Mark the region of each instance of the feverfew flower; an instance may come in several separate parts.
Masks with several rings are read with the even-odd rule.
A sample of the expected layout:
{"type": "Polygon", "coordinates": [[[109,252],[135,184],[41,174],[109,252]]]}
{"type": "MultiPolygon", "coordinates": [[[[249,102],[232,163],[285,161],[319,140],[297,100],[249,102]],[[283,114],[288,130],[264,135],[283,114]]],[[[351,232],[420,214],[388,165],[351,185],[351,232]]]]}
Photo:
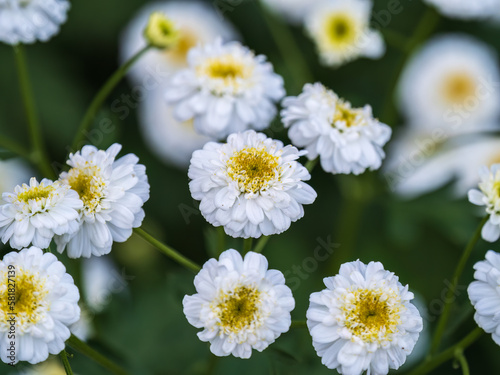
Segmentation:
{"type": "Polygon", "coordinates": [[[80,318],[80,308],[78,307],[79,293],[71,276],[67,274],[64,265],[51,253],[43,253],[41,249],[34,247],[7,254],[0,263],[0,359],[6,363],[16,363],[20,360],[35,364],[46,360],[50,354],[57,354],[65,348],[65,342],[71,335],[68,327],[80,318]],[[16,337],[12,339],[12,331],[16,337]],[[15,314],[13,319],[11,313],[15,314]]]}
{"type": "Polygon", "coordinates": [[[486,332],[492,334],[493,339],[497,345],[500,345],[500,322],[498,318],[500,315],[500,254],[490,250],[486,253],[486,260],[477,262],[474,266],[475,271],[474,276],[475,280],[469,285],[468,290],[469,297],[476,311],[474,317],[477,324],[486,332]]]}
{"type": "Polygon", "coordinates": [[[492,17],[499,12],[500,4],[500,0],[477,0],[473,1],[461,0],[423,0],[428,3],[435,6],[439,12],[448,17],[467,20],[476,19],[484,19],[492,17]]]}
{"type": "Polygon", "coordinates": [[[296,307],[291,290],[286,286],[283,274],[277,270],[268,270],[268,261],[263,255],[252,252],[247,253],[244,258],[235,250],[229,249],[221,254],[219,260],[211,259],[206,262],[194,281],[197,293],[191,296],[185,296],[183,300],[184,313],[190,324],[197,328],[203,328],[203,331],[198,333],[200,340],[211,343],[210,349],[212,353],[218,356],[232,355],[241,358],[250,358],[253,349],[263,351],[283,333],[288,331],[291,324],[291,311],[296,307]]]}
{"type": "Polygon", "coordinates": [[[316,192],[303,181],[311,179],[307,169],[296,161],[302,154],[293,146],[283,146],[282,142],[268,138],[263,134],[251,130],[243,133],[233,134],[228,137],[227,143],[223,144],[212,142],[207,143],[202,150],[194,151],[188,175],[191,180],[189,186],[193,198],[201,201],[200,208],[202,214],[208,222],[215,226],[223,226],[226,233],[232,237],[257,238],[263,235],[279,234],[288,229],[290,225],[304,215],[303,204],[310,204],[316,199],[316,192]]]}
{"type": "Polygon", "coordinates": [[[423,327],[422,319],[416,307],[410,302],[415,296],[408,290],[408,286],[403,287],[394,273],[385,270],[380,262],[371,262],[367,265],[359,261],[342,264],[338,275],[323,279],[327,289],[311,294],[310,299],[310,306],[307,312],[307,324],[313,340],[313,345],[325,366],[331,369],[335,369],[341,374],[360,375],[365,371],[371,375],[385,375],[392,369],[397,369],[405,362],[406,358],[412,351],[423,327]]]}
{"type": "Polygon", "coordinates": [[[491,129],[498,129],[498,120],[500,116],[500,91],[497,86],[500,79],[497,56],[492,48],[478,40],[466,35],[453,34],[434,38],[417,51],[403,71],[399,84],[398,91],[399,106],[405,115],[410,126],[420,133],[429,134],[436,132],[442,138],[467,132],[474,132],[491,129]]]}
{"type": "Polygon", "coordinates": [[[475,189],[471,189],[468,194],[469,200],[472,203],[479,206],[486,206],[486,213],[490,215],[489,219],[482,228],[482,238],[487,241],[492,242],[497,241],[500,236],[500,164],[494,164],[489,168],[484,166],[480,169],[479,173],[481,180],[479,184],[479,190],[475,189]]]}
{"type": "Polygon", "coordinates": [[[67,172],[63,172],[59,179],[77,192],[83,202],[83,207],[80,211],[80,227],[75,234],[55,237],[58,252],[62,253],[66,247],[70,258],[98,256],[110,253],[113,241],[120,242],[126,241],[132,235],[132,229],[140,226],[145,215],[142,206],[149,198],[149,186],[144,165],[138,164],[139,158],[133,154],[128,154],[116,160],[116,156],[121,149],[121,145],[115,143],[105,151],[99,150],[93,146],[84,146],[81,151],[71,154],[67,163],[72,168],[67,172]]]}
{"type": "Polygon", "coordinates": [[[60,25],[66,21],[68,11],[70,7],[70,3],[66,0],[5,0],[0,2],[0,40],[8,44],[15,45],[19,43],[33,43],[38,40],[41,41],[47,41],[53,36],[58,33],[60,25]]]}
{"type": "Polygon", "coordinates": [[[381,35],[378,31],[370,29],[369,24],[371,16],[372,2],[364,0],[331,0],[319,2],[313,7],[306,18],[305,25],[308,33],[315,43],[322,63],[329,66],[336,67],[361,57],[376,59],[380,58],[385,52],[385,45],[381,35]]]}
{"type": "Polygon", "coordinates": [[[351,173],[358,174],[362,173],[367,169],[374,170],[379,168],[385,155],[382,148],[392,135],[390,127],[373,118],[371,107],[367,105],[362,108],[352,108],[350,103],[339,98],[336,94],[319,83],[305,85],[302,93],[297,97],[287,97],[283,102],[282,120],[285,126],[290,128],[288,135],[295,146],[305,148],[308,152],[307,157],[312,160],[319,156],[322,167],[326,172],[347,174],[351,173]]]}
{"type": "Polygon", "coordinates": [[[81,209],[83,205],[77,194],[67,186],[57,181],[55,183],[44,178],[39,184],[35,178],[31,178],[29,185],[16,186],[13,193],[3,193],[2,199],[5,203],[0,205],[0,233],[1,239],[4,244],[8,242],[12,248],[19,249],[26,247],[32,244],[43,249],[47,249],[55,235],[71,235],[77,231],[79,226],[78,222],[79,214],[77,210],[81,209]]]}
{"type": "Polygon", "coordinates": [[[188,56],[188,68],[173,74],[169,79],[165,94],[167,102],[175,106],[174,114],[179,121],[184,121],[194,118],[194,128],[198,133],[220,139],[225,137],[229,134],[246,130],[250,128],[261,130],[268,126],[276,114],[275,102],[279,100],[284,96],[283,79],[273,71],[272,65],[261,55],[257,56],[251,51],[238,42],[222,43],[221,38],[212,43],[198,46],[190,50],[188,56]]]}
{"type": "Polygon", "coordinates": [[[174,23],[178,33],[177,42],[166,50],[153,49],[146,52],[130,69],[128,75],[133,81],[134,85],[140,85],[148,92],[157,91],[164,83],[168,75],[172,72],[187,66],[187,55],[189,50],[199,44],[211,42],[218,37],[228,40],[233,40],[237,38],[234,28],[215,11],[215,7],[204,2],[185,0],[179,1],[166,1],[147,3],[142,7],[126,27],[121,38],[120,49],[120,59],[123,63],[128,60],[139,51],[146,46],[147,42],[143,36],[143,31],[147,25],[152,12],[162,12],[174,23]]]}

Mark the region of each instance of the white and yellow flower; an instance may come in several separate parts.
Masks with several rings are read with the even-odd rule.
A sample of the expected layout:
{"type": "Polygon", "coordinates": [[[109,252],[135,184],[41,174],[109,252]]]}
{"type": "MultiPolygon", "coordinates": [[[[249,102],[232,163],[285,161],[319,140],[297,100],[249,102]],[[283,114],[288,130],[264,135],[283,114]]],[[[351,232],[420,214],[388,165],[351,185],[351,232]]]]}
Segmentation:
{"type": "Polygon", "coordinates": [[[485,166],[482,167],[479,172],[480,177],[479,190],[475,189],[471,189],[468,194],[469,200],[472,203],[479,206],[486,206],[486,212],[489,216],[488,220],[482,228],[482,238],[487,241],[494,242],[500,238],[500,164],[494,164],[489,168],[485,166]]]}
{"type": "Polygon", "coordinates": [[[226,233],[232,237],[257,238],[261,236],[282,233],[290,227],[291,223],[296,221],[304,215],[303,204],[312,204],[316,197],[316,193],[305,181],[310,179],[310,175],[306,168],[296,161],[301,154],[294,146],[283,146],[282,142],[268,138],[263,134],[250,131],[230,135],[225,144],[210,142],[205,145],[203,149],[194,152],[188,172],[190,190],[194,199],[201,201],[200,208],[202,214],[208,222],[215,226],[223,226],[226,233]]]}
{"type": "Polygon", "coordinates": [[[121,149],[121,145],[115,143],[105,151],[99,150],[93,146],[84,146],[81,151],[71,154],[67,163],[72,168],[67,172],[63,172],[60,177],[61,181],[76,191],[83,202],[83,207],[80,211],[80,226],[76,233],[55,237],[58,251],[62,253],[67,248],[69,258],[99,256],[110,253],[113,241],[120,242],[126,241],[132,235],[132,229],[140,226],[145,215],[142,206],[149,198],[149,186],[144,165],[138,164],[139,158],[133,154],[128,154],[118,159],[115,158],[121,149]]]}
{"type": "Polygon", "coordinates": [[[283,274],[277,270],[268,270],[268,261],[263,255],[252,252],[247,253],[244,258],[236,250],[230,249],[220,255],[219,260],[211,259],[206,262],[194,281],[197,293],[183,298],[184,313],[190,324],[204,331],[197,333],[200,340],[211,343],[210,349],[212,353],[218,356],[232,355],[239,358],[250,358],[253,349],[263,351],[283,333],[288,331],[291,324],[291,311],[296,307],[291,290],[286,286],[283,274]]]}
{"type": "Polygon", "coordinates": [[[77,321],[80,317],[79,298],[79,292],[71,276],[67,274],[64,265],[51,253],[44,253],[38,248],[33,247],[7,254],[0,263],[0,359],[6,363],[16,363],[20,361],[26,361],[32,364],[39,363],[46,360],[50,354],[58,354],[64,349],[66,340],[71,336],[69,326],[77,321]]]}
{"type": "Polygon", "coordinates": [[[338,275],[323,279],[327,289],[311,294],[309,308],[307,312],[307,324],[317,353],[322,359],[322,363],[330,369],[335,369],[341,374],[360,375],[365,371],[373,375],[385,375],[392,369],[398,369],[405,361],[407,356],[412,352],[423,326],[422,319],[416,307],[410,301],[415,297],[408,290],[408,286],[403,287],[394,273],[385,270],[380,262],[371,262],[367,265],[359,261],[342,264],[338,275]]]}
{"type": "Polygon", "coordinates": [[[319,83],[305,85],[302,93],[296,97],[288,97],[283,101],[282,120],[286,128],[290,128],[288,135],[294,145],[298,147],[304,148],[308,151],[307,156],[311,160],[319,157],[323,170],[336,174],[340,173],[347,174],[352,173],[356,175],[362,173],[367,169],[374,170],[379,168],[385,155],[382,148],[392,135],[390,127],[373,118],[371,107],[367,105],[362,108],[352,108],[350,103],[341,99],[331,90],[319,83]]]}
{"type": "Polygon", "coordinates": [[[37,41],[46,41],[59,32],[60,25],[66,21],[70,3],[66,0],[5,0],[0,3],[0,40],[8,44],[15,45],[22,43],[28,44],[37,41]]]}
{"type": "Polygon", "coordinates": [[[475,281],[470,284],[468,288],[468,294],[471,302],[475,309],[475,313],[474,318],[479,327],[491,335],[496,344],[500,346],[500,322],[498,318],[500,315],[500,254],[489,249],[486,255],[486,260],[477,262],[474,266],[475,271],[474,276],[475,281]]]}
{"type": "Polygon", "coordinates": [[[188,57],[189,67],[173,74],[169,80],[165,93],[165,97],[168,103],[174,106],[174,115],[180,121],[194,119],[194,127],[197,132],[214,138],[221,139],[232,133],[244,131],[250,128],[260,130],[268,127],[276,113],[275,103],[285,95],[282,77],[274,73],[272,65],[261,55],[255,56],[253,52],[238,42],[224,43],[219,39],[212,43],[198,46],[190,50],[188,57]]]}
{"type": "Polygon", "coordinates": [[[305,24],[308,33],[315,43],[322,63],[329,66],[336,67],[362,57],[378,59],[385,53],[385,45],[381,34],[377,31],[370,29],[370,22],[372,6],[372,2],[364,0],[331,0],[319,2],[313,5],[306,19],[305,24]]]}
{"type": "Polygon", "coordinates": [[[4,204],[0,205],[0,236],[4,244],[8,242],[12,248],[19,249],[33,245],[44,249],[48,248],[54,236],[71,235],[77,231],[79,226],[78,221],[79,215],[78,211],[82,208],[83,204],[76,193],[67,186],[57,181],[55,183],[44,178],[39,184],[35,178],[31,178],[29,185],[16,186],[13,193],[3,193],[2,198],[4,204]]]}

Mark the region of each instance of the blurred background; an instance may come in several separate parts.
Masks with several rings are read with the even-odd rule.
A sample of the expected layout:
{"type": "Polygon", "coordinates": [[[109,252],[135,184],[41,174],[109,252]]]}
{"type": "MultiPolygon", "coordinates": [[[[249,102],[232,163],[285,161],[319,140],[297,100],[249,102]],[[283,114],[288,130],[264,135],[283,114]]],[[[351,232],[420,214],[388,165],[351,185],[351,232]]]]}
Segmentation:
{"type": "MultiPolygon", "coordinates": [[[[227,32],[258,53],[266,55],[277,73],[284,77],[287,95],[299,95],[306,76],[292,51],[299,51],[313,81],[320,81],[356,106],[371,104],[374,115],[394,129],[394,142],[388,143],[388,168],[359,176],[325,174],[318,165],[312,174],[310,183],[319,194],[313,205],[305,207],[306,215],[282,235],[271,237],[264,254],[268,257],[270,267],[281,270],[293,290],[297,305],[291,319],[304,321],[310,293],[323,289],[322,278],[338,273],[339,265],[346,260],[380,261],[416,294],[416,302],[424,318],[424,330],[414,354],[398,372],[402,374],[422,359],[438,316],[444,306],[443,299],[459,257],[478,224],[481,211],[467,201],[465,193],[476,182],[473,177],[464,183],[471,185],[457,190],[466,166],[473,174],[477,167],[466,163],[475,153],[461,148],[484,141],[496,141],[498,119],[494,113],[482,133],[466,131],[451,135],[437,145],[433,140],[432,152],[423,151],[422,160],[404,164],[415,145],[406,146],[408,131],[431,126],[428,119],[410,119],[402,93],[398,96],[399,78],[417,50],[435,36],[458,32],[470,35],[490,50],[494,67],[498,69],[498,59],[494,54],[500,50],[500,23],[478,20],[465,21],[438,15],[437,11],[420,1],[401,0],[397,12],[390,12],[392,1],[374,1],[372,26],[383,34],[387,50],[379,60],[359,59],[335,69],[320,65],[313,41],[306,34],[303,27],[251,0],[207,0],[203,11],[221,22],[227,22],[227,32]],[[404,186],[419,170],[424,179],[404,186]],[[285,44],[291,37],[294,46],[285,44]],[[324,250],[331,254],[325,261],[324,250]]],[[[250,361],[211,356],[208,344],[198,341],[196,329],[189,325],[182,312],[182,299],[185,294],[194,294],[193,275],[134,235],[125,244],[115,244],[111,255],[98,265],[60,257],[81,287],[86,318],[79,331],[90,345],[137,374],[328,374],[333,372],[322,365],[306,328],[296,328],[283,335],[263,353],[254,352],[250,361]]],[[[123,32],[145,4],[139,0],[118,0],[74,2],[60,33],[49,42],[26,46],[27,56],[37,107],[51,158],[60,172],[82,117],[93,96],[133,47],[123,45],[129,42],[123,32]]],[[[201,264],[214,255],[216,232],[202,217],[188,190],[186,159],[170,159],[165,150],[161,151],[161,136],[154,145],[150,127],[144,123],[168,117],[161,109],[148,109],[148,102],[156,100],[151,95],[140,90],[140,71],[120,83],[96,118],[94,130],[87,134],[87,141],[103,149],[116,142],[123,144],[123,153],[135,152],[146,167],[151,186],[151,199],[146,203],[144,227],[158,238],[201,264]],[[141,111],[151,113],[149,121],[141,111]]],[[[26,121],[18,87],[13,48],[0,44],[0,132],[29,147],[26,121]]],[[[474,251],[459,286],[443,348],[458,341],[474,328],[473,311],[465,289],[473,277],[472,264],[484,258],[486,250],[500,251],[498,244],[487,244],[482,240],[474,251]]],[[[500,373],[499,349],[487,334],[465,352],[472,373],[500,373]]],[[[76,374],[106,374],[107,372],[78,353],[70,361],[76,374]]],[[[278,117],[265,133],[289,143],[278,117]]],[[[27,373],[31,367],[20,364],[14,372],[7,366],[0,366],[0,374],[27,373]]],[[[435,370],[433,374],[458,374],[451,361],[435,370]]],[[[242,240],[228,239],[228,246],[242,250],[242,240]]],[[[36,370],[36,372],[53,375],[61,371],[54,368],[36,370]]],[[[496,143],[491,146],[491,161],[500,154],[496,143]]],[[[166,131],[164,150],[172,147],[166,131]]],[[[7,151],[0,154],[4,160],[13,157],[7,151]]],[[[425,140],[425,130],[417,136],[425,140]]],[[[4,246],[1,256],[10,250],[4,246]]]]}

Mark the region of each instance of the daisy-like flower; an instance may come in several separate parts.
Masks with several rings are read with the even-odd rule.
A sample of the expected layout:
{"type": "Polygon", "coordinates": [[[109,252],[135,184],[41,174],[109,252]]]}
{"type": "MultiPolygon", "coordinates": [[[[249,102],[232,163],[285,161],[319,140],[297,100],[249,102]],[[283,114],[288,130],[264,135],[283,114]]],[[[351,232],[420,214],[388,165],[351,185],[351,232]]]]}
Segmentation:
{"type": "Polygon", "coordinates": [[[412,58],[403,71],[398,89],[399,106],[405,115],[410,126],[420,133],[429,134],[439,129],[446,137],[466,132],[487,130],[493,128],[498,129],[500,110],[500,91],[497,84],[500,80],[500,74],[496,53],[487,45],[469,36],[457,34],[437,37],[425,44],[412,58]]]}
{"type": "Polygon", "coordinates": [[[322,167],[326,172],[347,174],[351,173],[358,174],[362,173],[367,169],[374,170],[379,168],[385,155],[382,148],[392,135],[390,127],[373,118],[371,107],[367,105],[362,108],[352,108],[350,103],[341,99],[332,91],[319,83],[305,85],[302,93],[297,97],[287,97],[283,102],[282,120],[285,126],[290,128],[288,135],[295,146],[305,148],[308,152],[307,157],[312,160],[319,156],[322,167]]]}
{"type": "Polygon", "coordinates": [[[490,334],[497,345],[500,345],[500,322],[498,318],[500,314],[500,292],[499,288],[500,282],[500,254],[490,250],[486,253],[486,260],[477,262],[474,266],[475,271],[474,276],[475,280],[468,286],[468,294],[472,304],[476,310],[474,317],[477,324],[486,332],[490,334]]]}
{"type": "Polygon", "coordinates": [[[41,41],[47,41],[53,36],[58,33],[60,25],[66,21],[68,11],[70,7],[70,3],[66,0],[5,0],[0,2],[0,40],[11,45],[16,45],[19,43],[33,43],[38,40],[41,41]]]}
{"type": "Polygon", "coordinates": [[[492,18],[491,17],[499,13],[500,4],[500,0],[477,0],[473,1],[461,0],[423,0],[426,2],[436,7],[440,13],[448,17],[467,20],[492,18]]]}
{"type": "Polygon", "coordinates": [[[13,193],[3,193],[2,198],[4,204],[0,205],[0,236],[4,244],[8,242],[12,248],[19,249],[26,247],[32,244],[43,249],[48,248],[53,237],[57,235],[70,235],[76,232],[79,226],[78,221],[79,215],[78,210],[82,208],[83,204],[76,193],[67,186],[57,181],[55,183],[44,178],[39,184],[35,178],[31,178],[29,185],[16,186],[13,193]]]}
{"type": "Polygon", "coordinates": [[[363,0],[332,0],[318,2],[311,10],[305,20],[305,25],[308,33],[315,43],[322,63],[329,66],[336,67],[362,57],[378,59],[385,53],[385,45],[381,35],[378,31],[370,29],[369,24],[371,16],[372,2],[363,0]]]}
{"type": "Polygon", "coordinates": [[[480,169],[479,173],[481,181],[479,184],[479,190],[475,189],[471,189],[468,194],[469,200],[472,203],[479,206],[486,206],[486,213],[491,216],[482,228],[482,238],[487,241],[494,242],[500,238],[500,164],[494,164],[489,168],[484,166],[480,169]]]}
{"type": "Polygon", "coordinates": [[[139,51],[147,45],[143,33],[153,12],[162,12],[174,23],[178,34],[177,42],[166,50],[153,49],[146,52],[129,70],[129,76],[135,85],[141,85],[146,92],[156,92],[166,80],[169,73],[187,67],[187,55],[189,50],[199,44],[209,43],[219,37],[226,41],[237,39],[237,34],[233,27],[216,13],[214,7],[204,2],[187,0],[180,1],[165,1],[149,3],[142,7],[127,26],[122,35],[120,46],[120,59],[123,63],[128,60],[139,51]]]}
{"type": "Polygon", "coordinates": [[[165,93],[166,101],[175,106],[174,114],[179,121],[194,119],[194,127],[198,133],[219,139],[224,138],[229,134],[246,130],[250,128],[260,130],[268,126],[276,114],[275,102],[281,99],[285,94],[282,77],[274,73],[272,65],[261,55],[257,56],[251,51],[238,42],[222,43],[221,38],[212,43],[198,46],[190,50],[188,56],[188,68],[173,74],[169,80],[165,93]]]}
{"type": "Polygon", "coordinates": [[[261,0],[264,4],[266,6],[275,13],[284,16],[289,22],[297,24],[303,21],[306,15],[310,9],[312,4],[316,3],[323,0],[261,0]]]}
{"type": "Polygon", "coordinates": [[[232,237],[257,238],[263,235],[281,234],[290,227],[291,223],[296,221],[304,215],[303,205],[312,203],[316,197],[316,192],[303,181],[310,180],[310,175],[306,168],[296,161],[301,154],[295,147],[289,145],[284,147],[282,142],[268,138],[263,134],[250,130],[245,132],[230,135],[225,144],[210,142],[205,145],[203,149],[194,151],[188,173],[190,180],[189,186],[193,198],[201,201],[200,208],[202,214],[208,222],[215,226],[223,226],[226,233],[232,237]]]}
{"type": "Polygon", "coordinates": [[[335,369],[341,374],[360,375],[365,371],[372,375],[385,375],[392,369],[398,369],[405,361],[407,356],[412,352],[423,326],[422,319],[416,307],[410,302],[415,296],[408,290],[408,286],[403,287],[394,273],[385,270],[380,262],[371,262],[367,265],[359,261],[342,264],[338,275],[323,279],[327,289],[311,294],[310,299],[310,306],[307,312],[307,324],[317,353],[322,359],[322,363],[330,369],[335,369]]]}
{"type": "Polygon", "coordinates": [[[34,247],[7,254],[0,263],[0,357],[3,362],[16,364],[19,360],[35,364],[46,360],[50,354],[57,354],[64,349],[66,340],[71,336],[69,326],[77,321],[80,316],[80,309],[78,305],[79,292],[71,276],[67,274],[64,265],[51,253],[43,253],[41,249],[34,247]]]}
{"type": "Polygon", "coordinates": [[[206,262],[194,281],[197,293],[191,296],[185,296],[183,300],[184,313],[190,324],[197,328],[204,328],[198,335],[200,340],[211,343],[210,349],[212,353],[218,356],[232,355],[241,358],[250,358],[253,348],[261,352],[276,340],[282,333],[287,332],[291,324],[291,311],[296,307],[291,290],[286,286],[283,274],[277,270],[268,270],[268,261],[263,255],[252,252],[247,253],[244,258],[235,250],[229,249],[221,254],[219,260],[211,259],[206,262]]]}
{"type": "Polygon", "coordinates": [[[77,232],[71,235],[55,236],[57,249],[61,254],[66,247],[70,258],[98,256],[110,253],[113,241],[120,242],[126,241],[132,235],[132,229],[140,226],[145,215],[142,206],[149,198],[149,186],[144,165],[138,164],[139,158],[132,153],[115,160],[117,155],[121,149],[121,145],[115,143],[105,151],[99,150],[93,146],[85,146],[75,154],[71,154],[67,163],[71,168],[68,172],[63,172],[60,177],[61,181],[76,191],[83,202],[83,207],[80,211],[80,225],[77,232]]]}

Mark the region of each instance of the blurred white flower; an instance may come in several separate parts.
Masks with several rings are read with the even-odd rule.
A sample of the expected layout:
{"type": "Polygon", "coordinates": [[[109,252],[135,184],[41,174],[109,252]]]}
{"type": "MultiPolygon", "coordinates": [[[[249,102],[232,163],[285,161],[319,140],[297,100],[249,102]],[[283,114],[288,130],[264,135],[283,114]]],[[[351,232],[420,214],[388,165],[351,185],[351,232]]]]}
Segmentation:
{"type": "Polygon", "coordinates": [[[497,345],[500,345],[500,322],[498,318],[500,315],[500,254],[490,250],[486,253],[486,260],[477,262],[474,266],[475,271],[474,276],[475,281],[470,284],[468,288],[468,294],[472,304],[476,310],[474,317],[477,324],[486,332],[490,334],[497,345]]]}
{"type": "Polygon", "coordinates": [[[230,135],[226,144],[208,142],[203,149],[194,152],[188,174],[190,181],[189,186],[193,198],[200,201],[200,211],[207,221],[215,226],[223,226],[226,233],[232,237],[257,238],[263,235],[279,234],[288,229],[292,223],[300,219],[304,214],[303,204],[312,204],[317,195],[315,191],[303,181],[310,180],[310,175],[306,168],[296,161],[301,154],[296,148],[290,145],[284,147],[282,142],[268,138],[263,134],[252,130],[230,135]]]}
{"type": "Polygon", "coordinates": [[[325,0],[260,0],[267,7],[275,13],[281,15],[286,18],[289,22],[298,24],[302,22],[308,13],[311,8],[314,4],[325,0]]]}
{"type": "Polygon", "coordinates": [[[286,286],[283,274],[277,270],[268,270],[268,261],[263,255],[252,252],[247,253],[244,258],[235,250],[229,249],[221,254],[218,261],[214,258],[207,261],[194,280],[197,294],[183,297],[184,312],[190,324],[197,328],[204,328],[198,335],[201,341],[210,342],[210,351],[217,356],[232,355],[239,358],[251,358],[252,348],[262,352],[283,333],[288,331],[291,324],[291,312],[296,305],[290,288],[286,286]]]}
{"type": "Polygon", "coordinates": [[[371,262],[367,265],[359,261],[342,264],[338,275],[323,279],[327,288],[320,292],[312,293],[310,297],[310,305],[307,311],[307,324],[313,340],[313,345],[325,366],[331,369],[335,369],[341,374],[360,375],[365,371],[372,375],[385,375],[392,369],[398,369],[405,361],[407,356],[412,352],[423,326],[422,318],[416,308],[410,301],[415,297],[408,290],[408,286],[403,287],[394,273],[385,270],[380,262],[371,262]]]}
{"type": "Polygon", "coordinates": [[[40,183],[33,177],[28,185],[16,186],[13,193],[3,193],[0,208],[0,238],[5,245],[8,241],[12,248],[19,249],[33,245],[44,249],[48,248],[54,236],[59,235],[73,235],[78,229],[79,211],[83,205],[76,192],[58,181],[53,182],[44,178],[40,183]]]}
{"type": "Polygon", "coordinates": [[[480,136],[472,138],[468,135],[465,143],[456,139],[443,145],[439,143],[440,138],[434,140],[430,135],[426,137],[409,131],[394,139],[388,153],[388,159],[385,168],[384,176],[392,191],[406,198],[412,198],[436,190],[453,180],[453,190],[456,197],[466,197],[468,190],[479,184],[479,177],[477,172],[482,165],[490,166],[500,162],[500,138],[480,136]]]}
{"type": "Polygon", "coordinates": [[[118,144],[114,144],[105,151],[99,150],[93,146],[84,146],[81,151],[71,154],[67,163],[72,168],[67,172],[63,172],[59,179],[77,192],[83,202],[83,207],[80,211],[80,225],[78,231],[71,235],[55,236],[57,250],[61,253],[67,248],[69,258],[74,258],[106,255],[111,251],[113,241],[120,242],[126,241],[132,235],[132,229],[140,226],[145,215],[142,206],[149,198],[149,186],[144,165],[138,164],[139,158],[132,153],[115,160],[122,146],[118,144]]]}
{"type": "Polygon", "coordinates": [[[362,173],[367,169],[374,170],[379,168],[385,155],[382,148],[391,136],[391,128],[373,118],[371,108],[368,104],[363,108],[352,108],[350,103],[341,99],[331,90],[319,83],[305,85],[302,93],[296,97],[288,97],[283,101],[282,120],[285,126],[290,128],[288,135],[295,146],[304,148],[308,151],[307,157],[312,160],[319,156],[322,167],[325,171],[333,173],[356,174],[362,173]]]}
{"type": "Polygon", "coordinates": [[[189,67],[173,74],[169,79],[165,93],[166,102],[174,106],[174,116],[180,121],[194,119],[194,128],[198,133],[219,139],[224,138],[229,134],[246,130],[250,128],[260,130],[269,126],[277,111],[275,103],[285,95],[282,77],[274,73],[272,65],[261,55],[256,55],[238,42],[222,43],[221,38],[212,43],[198,46],[190,50],[188,57],[189,67]]]}
{"type": "Polygon", "coordinates": [[[436,7],[439,12],[448,17],[467,20],[476,19],[485,19],[490,18],[500,13],[500,0],[476,0],[472,1],[468,0],[423,0],[426,2],[436,7]]]}
{"type": "Polygon", "coordinates": [[[494,164],[489,168],[485,166],[481,168],[479,173],[481,180],[479,184],[479,190],[475,189],[471,189],[468,194],[470,203],[480,206],[486,206],[486,212],[489,216],[488,220],[482,228],[482,238],[489,242],[496,242],[500,237],[500,164],[494,164]]]}
{"type": "Polygon", "coordinates": [[[179,31],[179,39],[176,45],[166,50],[150,50],[136,62],[129,72],[129,76],[134,84],[143,86],[146,91],[156,91],[156,87],[160,85],[165,81],[168,74],[179,69],[187,66],[187,55],[189,50],[199,44],[203,44],[214,41],[218,36],[227,41],[236,39],[237,35],[232,26],[217,14],[212,6],[200,1],[182,0],[184,1],[166,1],[149,3],[140,9],[125,29],[120,42],[120,59],[122,63],[129,59],[146,45],[143,33],[152,12],[158,11],[163,13],[174,22],[179,31]]]}
{"type": "MultiPolygon", "coordinates": [[[[9,159],[7,160],[0,160],[0,195],[4,192],[6,192],[14,190],[15,186],[18,185],[29,182],[29,180],[34,174],[30,167],[21,159],[9,159]]],[[[0,202],[1,204],[1,197],[0,202]]]]}
{"type": "Polygon", "coordinates": [[[322,63],[329,66],[336,67],[362,57],[378,59],[385,53],[385,46],[382,36],[378,31],[370,29],[372,2],[364,0],[331,0],[319,2],[313,5],[306,19],[305,24],[307,31],[315,43],[322,63]]]}
{"type": "Polygon", "coordinates": [[[41,249],[34,247],[7,254],[0,263],[0,359],[6,363],[16,363],[20,361],[26,361],[32,364],[39,363],[46,360],[50,354],[58,354],[64,349],[66,340],[71,336],[69,326],[77,321],[80,316],[80,309],[78,305],[79,292],[71,276],[67,274],[64,266],[52,253],[43,253],[41,249]],[[9,304],[9,287],[13,283],[8,280],[15,280],[15,304],[9,304]],[[12,321],[12,313],[16,314],[12,321]],[[11,338],[13,330],[15,338],[11,338]]]}
{"type": "Polygon", "coordinates": [[[22,43],[33,43],[36,41],[46,41],[59,32],[60,25],[66,21],[70,3],[66,0],[4,0],[0,2],[0,40],[8,44],[15,45],[22,43]]]}
{"type": "Polygon", "coordinates": [[[399,105],[410,126],[423,133],[440,132],[447,136],[467,132],[498,128],[498,120],[500,116],[500,93],[499,89],[500,79],[497,57],[493,49],[481,42],[469,36],[457,34],[437,37],[428,42],[413,56],[403,72],[399,83],[398,92],[399,105]]]}

